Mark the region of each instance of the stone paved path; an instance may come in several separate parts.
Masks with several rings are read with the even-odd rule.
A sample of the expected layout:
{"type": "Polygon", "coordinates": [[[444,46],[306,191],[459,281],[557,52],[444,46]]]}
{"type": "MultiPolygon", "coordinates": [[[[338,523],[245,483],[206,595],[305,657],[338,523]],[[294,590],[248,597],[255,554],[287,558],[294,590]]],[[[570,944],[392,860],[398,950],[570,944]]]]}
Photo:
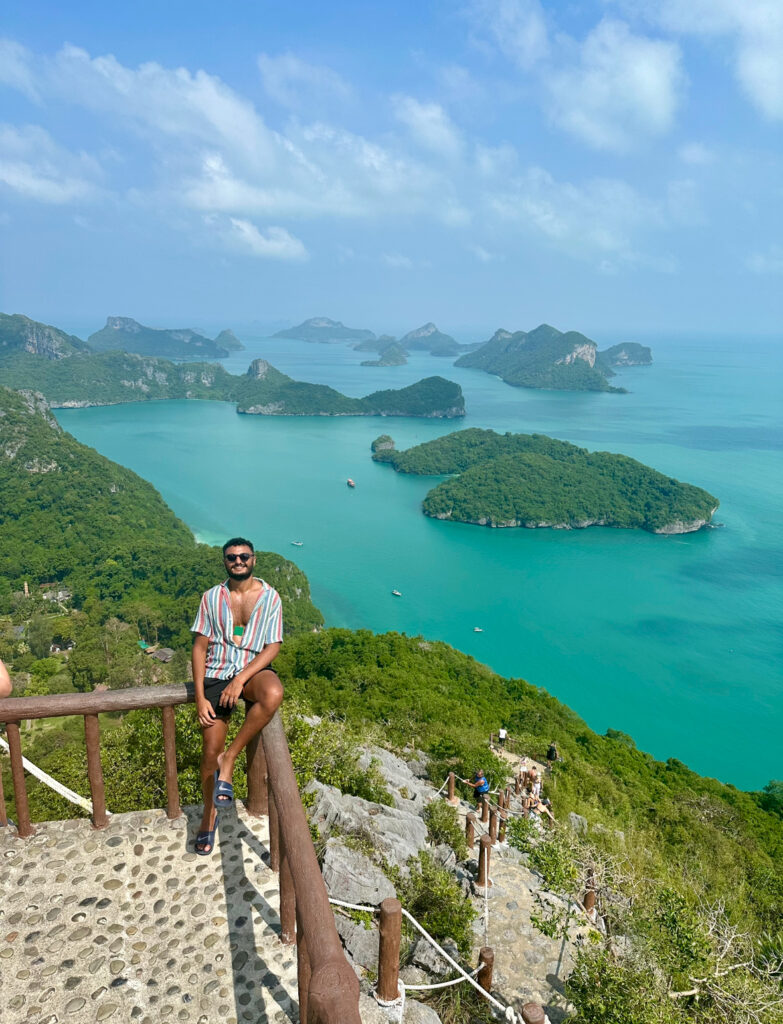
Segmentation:
{"type": "Polygon", "coordinates": [[[242,807],[224,812],[214,855],[199,858],[192,851],[199,815],[194,807],[172,823],[159,811],[115,815],[106,829],[96,832],[86,820],[41,823],[36,836],[26,841],[17,839],[12,828],[0,830],[0,1020],[5,1024],[77,1024],[97,1022],[149,1024],[240,1024],[244,1022],[284,1024],[297,1020],[295,949],[279,943],[277,878],[267,869],[267,820],[250,818],[242,807]]]}

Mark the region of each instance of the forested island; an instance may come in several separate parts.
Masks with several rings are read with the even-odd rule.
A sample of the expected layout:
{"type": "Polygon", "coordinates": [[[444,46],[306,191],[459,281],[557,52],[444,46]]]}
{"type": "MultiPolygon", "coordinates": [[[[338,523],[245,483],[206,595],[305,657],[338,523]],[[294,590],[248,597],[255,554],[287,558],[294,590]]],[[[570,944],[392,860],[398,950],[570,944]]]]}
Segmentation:
{"type": "Polygon", "coordinates": [[[214,340],[193,329],[155,329],[147,327],[128,317],[109,316],[103,329],[89,336],[88,344],[93,351],[99,352],[117,350],[144,355],[164,357],[170,359],[217,359],[226,357],[233,351],[241,351],[245,347],[230,330],[223,330],[214,340]]]}
{"type": "Polygon", "coordinates": [[[549,325],[543,324],[530,332],[498,330],[484,345],[460,357],[454,364],[461,367],[476,368],[496,375],[513,386],[561,390],[598,391],[622,393],[627,389],[612,386],[607,378],[614,376],[613,366],[634,365],[651,362],[650,350],[634,343],[615,346],[603,352],[598,352],[597,344],[579,332],[571,331],[564,333],[549,325]]]}
{"type": "Polygon", "coordinates": [[[375,334],[369,330],[346,327],[343,323],[324,317],[313,317],[294,327],[281,330],[275,333],[273,337],[277,338],[298,340],[321,343],[329,343],[349,341],[361,342],[375,339],[375,334]]]}
{"type": "Polygon", "coordinates": [[[232,375],[216,362],[177,362],[120,351],[93,352],[80,340],[48,326],[17,317],[4,317],[0,322],[0,383],[13,388],[36,388],[54,407],[82,407],[164,399],[205,399],[234,402],[239,413],[258,415],[356,415],[411,416],[452,418],[464,415],[464,398],[460,386],[441,377],[426,378],[402,389],[377,391],[362,398],[350,398],[328,386],[296,381],[260,359],[253,361],[245,375],[232,375]]]}
{"type": "MultiPolygon", "coordinates": [[[[428,774],[436,786],[449,770],[467,777],[479,763],[493,780],[508,770],[486,747],[486,734],[504,722],[517,749],[540,759],[553,736],[564,760],[555,766],[557,827],[534,863],[547,887],[568,895],[585,858],[596,875],[612,934],[623,938],[611,954],[599,939],[581,949],[566,992],[588,1024],[637,1020],[642,1024],[705,1024],[711,1020],[780,1022],[779,978],[774,971],[783,932],[783,785],[777,781],[752,794],[698,775],[679,760],[657,761],[616,728],[600,735],[553,696],[519,678],[504,678],[444,643],[393,633],[328,629],[310,599],[307,577],[279,553],[258,552],[257,572],[281,592],[287,636],[275,665],[285,686],[284,718],[300,788],[313,779],[381,803],[393,802],[376,773],[358,766],[358,748],[383,734],[385,744],[406,756],[411,739],[429,757],[428,774]],[[589,829],[576,850],[565,822],[573,811],[589,829]],[[700,998],[688,994],[698,977],[700,998]]],[[[0,388],[0,655],[11,670],[15,696],[157,684],[185,679],[192,621],[202,591],[222,577],[221,549],[198,544],[150,484],[73,439],[58,426],[41,396],[0,388]],[[170,644],[172,660],[164,665],[141,652],[140,640],[170,644]],[[67,585],[69,597],[47,602],[52,583],[67,585]]],[[[114,813],[165,806],[166,785],[160,713],[154,710],[102,716],[102,755],[113,768],[105,774],[106,801],[114,813]]],[[[55,732],[35,722],[24,734],[25,755],[68,787],[89,798],[82,722],[65,718],[55,732]]],[[[178,778],[182,803],[200,802],[200,735],[192,704],[176,709],[178,778]]],[[[417,914],[431,913],[437,939],[453,933],[454,911],[465,900],[444,874],[428,876],[417,897],[417,914]]],[[[474,436],[470,446],[452,441],[422,462],[420,448],[396,455],[421,472],[474,461],[468,449],[492,450],[492,437],[474,436]]],[[[84,814],[32,777],[27,784],[33,821],[84,814]]],[[[10,817],[16,816],[7,758],[0,764],[10,817]]],[[[238,798],[247,795],[243,761],[234,776],[238,798]]],[[[556,452],[566,443],[538,437],[541,449],[556,452]]],[[[376,442],[376,455],[392,443],[387,434],[376,442]]],[[[448,1018],[460,1024],[480,1018],[462,1014],[448,1018]]]]}
{"type": "Polygon", "coordinates": [[[541,434],[498,434],[491,430],[470,428],[397,452],[389,435],[379,437],[372,444],[373,461],[391,464],[399,472],[426,475],[450,475],[429,492],[423,502],[423,512],[431,517],[493,527],[579,529],[594,526],[643,529],[660,535],[693,532],[709,524],[720,502],[702,488],[675,480],[625,455],[590,451],[541,434]]]}

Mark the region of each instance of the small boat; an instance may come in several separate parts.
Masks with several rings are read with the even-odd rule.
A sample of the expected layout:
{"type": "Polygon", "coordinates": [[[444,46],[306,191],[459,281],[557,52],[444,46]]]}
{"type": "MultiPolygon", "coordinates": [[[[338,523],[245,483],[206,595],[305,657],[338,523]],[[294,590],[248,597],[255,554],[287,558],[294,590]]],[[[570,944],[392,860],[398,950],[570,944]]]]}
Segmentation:
{"type": "Polygon", "coordinates": [[[402,593],[398,590],[393,588],[391,592],[393,596],[401,597],[402,593]]]}
{"type": "Polygon", "coordinates": [[[355,488],[356,484],[352,478],[348,478],[347,481],[347,486],[350,488],[355,488]]]}
{"type": "Polygon", "coordinates": [[[483,632],[483,628],[481,627],[473,627],[473,631],[476,633],[480,633],[483,632]]]}
{"type": "Polygon", "coordinates": [[[300,547],[304,545],[302,541],[293,541],[290,543],[294,546],[300,547]]]}

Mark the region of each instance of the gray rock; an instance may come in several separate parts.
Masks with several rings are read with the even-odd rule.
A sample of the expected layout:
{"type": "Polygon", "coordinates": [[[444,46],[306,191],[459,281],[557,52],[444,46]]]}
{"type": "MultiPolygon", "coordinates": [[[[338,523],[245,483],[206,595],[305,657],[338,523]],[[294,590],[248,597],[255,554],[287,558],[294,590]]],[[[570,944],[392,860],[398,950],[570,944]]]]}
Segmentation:
{"type": "Polygon", "coordinates": [[[390,1018],[389,1013],[379,1006],[373,997],[364,993],[360,993],[359,1002],[359,1011],[362,1024],[389,1024],[390,1018]]]}
{"type": "Polygon", "coordinates": [[[573,831],[581,835],[585,835],[588,830],[588,823],[586,818],[574,812],[569,812],[568,817],[569,824],[573,831]]]}
{"type": "Polygon", "coordinates": [[[401,968],[400,973],[400,977],[406,985],[419,985],[428,983],[429,977],[426,972],[410,964],[401,968]]]}
{"type": "MultiPolygon", "coordinates": [[[[411,959],[414,964],[423,968],[431,974],[438,977],[444,976],[453,969],[449,963],[434,948],[426,939],[422,938],[416,943],[411,955],[411,959]]],[[[439,944],[451,957],[459,962],[459,952],[454,940],[447,938],[439,944]]]]}
{"type": "Polygon", "coordinates": [[[338,933],[354,962],[366,968],[378,969],[379,934],[376,928],[367,929],[361,924],[339,914],[335,914],[335,922],[338,933]]]}
{"type": "Polygon", "coordinates": [[[333,898],[353,903],[377,906],[385,899],[397,895],[391,882],[375,864],[366,856],[358,851],[350,849],[337,839],[332,838],[327,841],[322,873],[328,892],[333,898]]]}
{"type": "MultiPolygon", "coordinates": [[[[402,801],[410,801],[419,812],[433,797],[432,788],[423,782],[411,769],[405,761],[381,747],[375,746],[361,750],[357,765],[362,769],[367,769],[373,760],[377,762],[380,771],[393,794],[402,801]]],[[[413,810],[408,806],[402,806],[406,810],[413,810]]]]}
{"type": "Polygon", "coordinates": [[[427,755],[422,752],[418,752],[416,756],[407,760],[406,765],[414,776],[419,779],[428,779],[428,767],[429,759],[427,755]]]}
{"type": "Polygon", "coordinates": [[[410,999],[406,999],[403,1024],[441,1024],[441,1019],[437,1013],[431,1008],[415,1000],[410,999]]]}
{"type": "Polygon", "coordinates": [[[453,868],[456,864],[456,857],[452,848],[446,844],[441,844],[432,849],[432,854],[436,862],[444,866],[453,868]]]}
{"type": "Polygon", "coordinates": [[[343,832],[363,831],[371,833],[377,848],[390,863],[403,866],[424,847],[426,840],[426,826],[420,817],[403,810],[374,803],[355,797],[347,797],[334,787],[324,785],[314,780],[306,788],[305,792],[314,793],[315,799],[310,812],[310,820],[318,826],[322,833],[328,833],[335,825],[343,832]]]}

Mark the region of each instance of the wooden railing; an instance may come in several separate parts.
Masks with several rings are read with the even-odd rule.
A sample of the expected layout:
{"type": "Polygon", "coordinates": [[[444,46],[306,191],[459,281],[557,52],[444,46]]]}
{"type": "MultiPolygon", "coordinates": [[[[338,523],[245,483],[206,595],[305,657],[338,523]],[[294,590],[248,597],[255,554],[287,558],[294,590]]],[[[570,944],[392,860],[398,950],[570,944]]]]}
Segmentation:
{"type": "MultiPolygon", "coordinates": [[[[247,748],[248,812],[257,816],[269,814],[270,867],[279,873],[281,942],[297,945],[300,1020],[305,1024],[360,1024],[358,980],[345,958],[305,817],[280,716],[277,712],[256,741],[247,748]]],[[[89,785],[93,804],[92,824],[99,829],[108,823],[100,756],[99,713],[162,708],[168,818],[181,816],[177,777],[174,706],[194,701],[192,686],[175,685],[81,694],[68,694],[0,700],[0,723],[6,723],[19,837],[26,838],[36,833],[29,814],[19,725],[21,721],[75,715],[84,717],[89,785]]],[[[0,824],[8,825],[0,773],[0,824]]]]}

